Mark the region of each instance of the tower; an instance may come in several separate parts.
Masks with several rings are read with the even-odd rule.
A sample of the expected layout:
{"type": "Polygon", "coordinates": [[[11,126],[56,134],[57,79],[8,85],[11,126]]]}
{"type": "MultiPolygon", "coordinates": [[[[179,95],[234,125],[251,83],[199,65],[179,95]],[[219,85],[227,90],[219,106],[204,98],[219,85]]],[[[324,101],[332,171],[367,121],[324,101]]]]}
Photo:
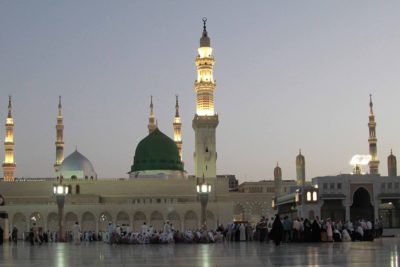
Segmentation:
{"type": "Polygon", "coordinates": [[[8,115],[6,120],[5,129],[5,140],[4,144],[5,148],[5,159],[2,165],[3,169],[4,179],[4,181],[14,181],[15,177],[14,178],[16,168],[16,164],[14,161],[14,141],[13,136],[14,124],[12,114],[11,96],[9,96],[8,111],[8,115]]]}
{"type": "Polygon", "coordinates": [[[55,143],[56,149],[56,158],[54,166],[55,171],[57,176],[59,171],[60,166],[64,159],[64,148],[63,133],[64,127],[63,122],[62,111],[61,96],[59,96],[58,111],[56,129],[56,139],[55,143]]]}
{"type": "Polygon", "coordinates": [[[305,184],[305,159],[303,155],[301,154],[301,150],[299,150],[299,154],[296,158],[296,170],[297,180],[296,178],[297,185],[302,186],[305,184]]]}
{"type": "Polygon", "coordinates": [[[154,114],[153,109],[153,103],[152,98],[153,98],[151,95],[150,109],[150,113],[148,126],[149,134],[154,131],[157,127],[154,114]]]}
{"type": "Polygon", "coordinates": [[[282,193],[282,172],[281,167],[280,169],[278,162],[277,165],[274,169],[274,179],[275,193],[275,197],[279,197],[282,193]]]}
{"type": "Polygon", "coordinates": [[[391,149],[390,156],[389,154],[387,162],[388,166],[388,176],[391,177],[396,177],[397,175],[397,161],[395,156],[393,154],[391,149]]]}
{"type": "Polygon", "coordinates": [[[379,161],[377,155],[377,145],[376,130],[376,126],[375,117],[373,111],[372,95],[370,93],[370,102],[369,104],[370,108],[369,121],[368,125],[369,131],[369,136],[368,140],[369,146],[369,151],[371,158],[370,163],[369,161],[370,174],[379,174],[379,161]]]}
{"type": "Polygon", "coordinates": [[[216,145],[216,128],[218,124],[218,116],[214,110],[214,93],[216,86],[213,75],[214,58],[212,54],[212,49],[210,45],[210,40],[206,28],[206,23],[207,19],[203,17],[203,31],[198,50],[198,55],[195,62],[197,71],[197,79],[195,82],[194,89],[196,93],[196,113],[193,119],[192,126],[195,132],[195,150],[194,154],[195,166],[195,173],[196,177],[214,178],[216,177],[216,162],[217,158],[216,145]]]}
{"type": "Polygon", "coordinates": [[[175,110],[176,110],[174,119],[173,123],[174,135],[174,140],[178,148],[181,161],[183,161],[182,158],[182,141],[181,124],[182,126],[181,119],[179,113],[179,106],[178,95],[176,95],[176,101],[175,110]]]}

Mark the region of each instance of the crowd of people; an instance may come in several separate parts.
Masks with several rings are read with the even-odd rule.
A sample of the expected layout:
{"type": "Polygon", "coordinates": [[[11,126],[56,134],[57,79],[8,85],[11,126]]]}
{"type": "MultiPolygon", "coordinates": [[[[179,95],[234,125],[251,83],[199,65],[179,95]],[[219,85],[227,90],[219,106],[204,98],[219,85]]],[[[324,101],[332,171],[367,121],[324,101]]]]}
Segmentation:
{"type": "MultiPolygon", "coordinates": [[[[354,222],[349,221],[343,222],[339,220],[335,221],[328,218],[321,221],[317,215],[313,220],[298,218],[292,219],[287,216],[281,218],[278,214],[275,217],[267,218],[263,216],[254,226],[244,221],[235,221],[225,226],[219,225],[217,229],[213,230],[200,229],[180,231],[175,229],[172,223],[168,221],[164,222],[162,229],[156,229],[151,225],[147,225],[145,221],[139,231],[135,232],[127,225],[122,226],[109,223],[105,232],[100,232],[97,234],[93,231],[86,231],[82,232],[78,222],[75,223],[71,231],[66,232],[64,240],[72,242],[78,245],[83,241],[87,242],[96,241],[102,241],[112,244],[159,244],[182,243],[206,243],[251,241],[268,242],[271,240],[278,246],[282,242],[286,243],[291,242],[323,242],[372,241],[374,238],[382,236],[383,228],[381,221],[377,219],[373,224],[371,221],[362,219],[354,222]]],[[[58,232],[45,232],[34,223],[32,227],[25,238],[25,233],[22,234],[24,239],[29,240],[31,245],[40,245],[44,242],[55,242],[59,241],[58,232]]],[[[18,235],[18,229],[14,226],[10,234],[10,241],[17,243],[18,235]]],[[[0,235],[3,229],[0,226],[0,235]]]]}
{"type": "Polygon", "coordinates": [[[211,230],[204,230],[200,229],[196,230],[187,230],[182,232],[174,229],[173,225],[168,220],[163,224],[163,229],[156,230],[152,225],[148,225],[144,222],[139,232],[135,232],[131,231],[130,227],[122,227],[118,225],[115,227],[109,222],[106,239],[109,244],[159,244],[182,243],[209,243],[222,242],[224,238],[222,232],[211,230]]]}
{"type": "Polygon", "coordinates": [[[361,219],[353,222],[349,221],[343,222],[339,220],[338,221],[334,221],[329,218],[321,221],[317,215],[313,220],[298,218],[292,220],[286,215],[282,220],[279,215],[277,215],[269,220],[263,216],[257,224],[256,229],[255,238],[261,242],[265,241],[273,240],[276,245],[278,245],[282,242],[325,242],[368,241],[373,241],[374,238],[382,236],[383,230],[382,222],[377,219],[374,224],[368,220],[361,219]]]}

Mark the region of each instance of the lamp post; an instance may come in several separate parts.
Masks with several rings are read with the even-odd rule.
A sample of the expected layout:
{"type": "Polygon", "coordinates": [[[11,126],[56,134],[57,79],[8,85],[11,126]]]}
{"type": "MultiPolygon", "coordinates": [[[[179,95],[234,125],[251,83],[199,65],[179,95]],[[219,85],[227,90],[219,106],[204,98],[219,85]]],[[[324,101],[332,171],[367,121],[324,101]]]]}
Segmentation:
{"type": "Polygon", "coordinates": [[[199,182],[199,179],[197,179],[197,185],[196,187],[198,196],[199,196],[201,204],[201,228],[204,230],[208,229],[207,228],[207,206],[209,193],[211,192],[211,185],[206,183],[205,181],[204,174],[203,177],[202,182],[199,182]]]}
{"type": "Polygon", "coordinates": [[[68,193],[69,189],[68,185],[63,185],[61,181],[59,184],[54,184],[53,187],[53,194],[55,195],[57,203],[58,209],[58,224],[59,228],[58,241],[61,242],[65,242],[64,231],[64,207],[65,197],[68,193]]]}

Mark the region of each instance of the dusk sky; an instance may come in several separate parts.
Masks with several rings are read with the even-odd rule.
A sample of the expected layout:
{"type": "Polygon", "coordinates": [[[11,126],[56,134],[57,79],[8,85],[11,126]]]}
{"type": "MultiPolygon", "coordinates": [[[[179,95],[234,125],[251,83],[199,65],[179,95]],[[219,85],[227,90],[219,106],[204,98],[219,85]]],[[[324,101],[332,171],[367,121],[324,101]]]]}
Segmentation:
{"type": "Polygon", "coordinates": [[[400,1],[121,1],[4,1],[0,3],[0,160],[4,160],[4,125],[7,114],[8,95],[12,94],[15,129],[15,143],[16,177],[52,177],[55,158],[55,130],[58,96],[62,95],[63,102],[65,157],[76,148],[90,160],[101,178],[128,177],[137,143],[147,135],[150,94],[154,97],[155,114],[160,130],[172,138],[175,94],[179,94],[183,127],[183,156],[187,173],[194,174],[194,132],[191,125],[195,110],[194,81],[196,77],[195,60],[202,31],[202,17],[208,17],[207,27],[216,60],[214,75],[217,82],[215,105],[220,121],[217,131],[217,174],[235,174],[241,182],[273,178],[273,170],[278,161],[285,179],[295,179],[295,160],[300,148],[306,160],[307,181],[316,176],[332,175],[351,172],[350,159],[355,154],[368,154],[368,132],[369,94],[372,93],[377,124],[378,152],[381,175],[387,175],[387,157],[392,147],[394,155],[400,156],[400,1]]]}

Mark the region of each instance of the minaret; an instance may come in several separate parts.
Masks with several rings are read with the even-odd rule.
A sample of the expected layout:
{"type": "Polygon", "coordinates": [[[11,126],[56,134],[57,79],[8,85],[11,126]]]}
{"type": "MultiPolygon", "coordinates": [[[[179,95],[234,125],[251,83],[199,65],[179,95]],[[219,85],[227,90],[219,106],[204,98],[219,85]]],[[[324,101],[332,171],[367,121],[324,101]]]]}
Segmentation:
{"type": "Polygon", "coordinates": [[[178,148],[181,161],[183,161],[182,158],[182,141],[181,124],[182,126],[181,119],[179,113],[179,108],[178,95],[176,95],[176,103],[175,107],[176,111],[173,123],[174,135],[174,140],[178,148]]]}
{"type": "Polygon", "coordinates": [[[156,122],[153,110],[153,100],[152,102],[153,97],[151,95],[150,112],[149,121],[148,126],[149,134],[153,132],[157,127],[157,123],[156,122]]]}
{"type": "Polygon", "coordinates": [[[14,178],[16,168],[16,164],[14,161],[14,143],[13,136],[14,124],[12,114],[11,112],[12,108],[11,101],[11,96],[9,96],[8,113],[5,126],[5,132],[6,132],[4,145],[5,147],[5,159],[2,165],[3,169],[4,179],[4,181],[14,181],[15,177],[14,178]]]}
{"type": "Polygon", "coordinates": [[[282,195],[282,171],[277,162],[277,166],[274,169],[274,179],[275,193],[275,197],[280,197],[278,196],[282,195]]]}
{"type": "Polygon", "coordinates": [[[395,156],[393,154],[391,149],[390,155],[388,157],[388,162],[387,160],[388,166],[388,176],[391,177],[396,177],[397,175],[397,161],[395,156]]]}
{"type": "Polygon", "coordinates": [[[379,161],[377,155],[377,145],[376,130],[376,126],[375,117],[373,111],[372,95],[370,93],[370,105],[369,103],[370,108],[369,121],[368,125],[369,129],[369,136],[368,140],[369,146],[369,152],[371,156],[371,159],[369,163],[370,173],[371,174],[379,174],[379,161]]]}
{"type": "Polygon", "coordinates": [[[305,159],[303,155],[301,154],[301,150],[299,150],[299,154],[296,158],[296,170],[297,180],[296,178],[297,185],[302,186],[305,184],[305,159]]]}
{"type": "Polygon", "coordinates": [[[212,49],[210,45],[210,40],[206,28],[206,23],[207,19],[203,17],[203,23],[204,23],[202,36],[200,39],[200,46],[198,49],[198,56],[196,57],[197,79],[195,82],[194,89],[196,93],[196,113],[193,120],[192,125],[195,132],[195,150],[194,154],[195,166],[195,173],[196,177],[202,177],[203,175],[207,178],[216,178],[216,162],[217,158],[216,145],[216,128],[218,124],[218,116],[214,110],[214,93],[216,86],[213,76],[213,72],[214,58],[212,54],[212,49]]]}
{"type": "Polygon", "coordinates": [[[64,127],[63,122],[62,111],[61,96],[59,96],[58,111],[56,129],[56,139],[55,143],[56,149],[56,158],[54,166],[55,171],[57,176],[59,171],[60,166],[64,159],[64,148],[63,133],[64,127]]]}

